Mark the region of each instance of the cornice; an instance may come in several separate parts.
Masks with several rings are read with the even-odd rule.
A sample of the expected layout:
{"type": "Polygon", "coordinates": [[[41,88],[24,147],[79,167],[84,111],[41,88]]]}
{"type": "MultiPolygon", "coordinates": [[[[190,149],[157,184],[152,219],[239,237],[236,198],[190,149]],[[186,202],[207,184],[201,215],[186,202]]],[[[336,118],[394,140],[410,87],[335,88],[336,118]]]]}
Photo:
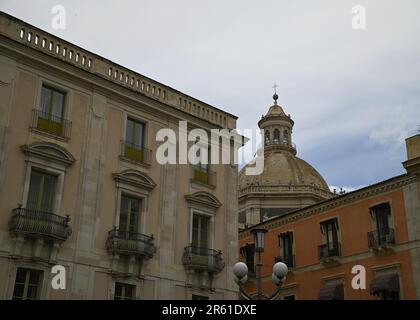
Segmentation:
{"type": "Polygon", "coordinates": [[[272,229],[320,214],[347,204],[351,203],[374,196],[392,191],[403,187],[418,180],[417,176],[404,174],[404,175],[395,177],[378,183],[374,185],[357,190],[313,205],[291,212],[284,216],[274,218],[239,232],[239,240],[251,236],[250,230],[256,226],[266,228],[267,230],[272,229]]]}
{"type": "MultiPolygon", "coordinates": [[[[234,129],[237,117],[229,113],[185,94],[179,91],[133,71],[49,33],[7,14],[0,11],[0,36],[28,49],[32,51],[26,56],[30,57],[34,55],[34,51],[43,55],[45,60],[46,56],[53,58],[55,61],[64,63],[71,67],[100,78],[116,85],[120,88],[124,88],[147,97],[169,107],[176,110],[221,128],[225,128],[234,129]]],[[[4,46],[7,42],[2,40],[1,43],[4,46]]],[[[16,51],[16,45],[12,48],[16,51]]]]}

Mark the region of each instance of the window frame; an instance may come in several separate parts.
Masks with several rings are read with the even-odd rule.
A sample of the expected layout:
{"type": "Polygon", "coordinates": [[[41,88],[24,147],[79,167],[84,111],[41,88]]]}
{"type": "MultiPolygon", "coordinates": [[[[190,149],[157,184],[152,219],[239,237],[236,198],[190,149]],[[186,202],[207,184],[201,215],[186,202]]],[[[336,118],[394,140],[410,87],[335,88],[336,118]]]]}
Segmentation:
{"type": "Polygon", "coordinates": [[[203,216],[209,219],[208,230],[207,248],[209,249],[213,249],[214,243],[214,215],[194,208],[190,208],[189,237],[189,242],[191,246],[194,246],[193,241],[193,223],[194,215],[203,216]]]}
{"type": "Polygon", "coordinates": [[[123,231],[128,233],[128,234],[132,232],[130,229],[131,222],[130,221],[131,215],[131,211],[127,213],[127,218],[126,226],[125,230],[121,230],[121,221],[122,205],[123,197],[129,198],[130,200],[130,205],[132,200],[136,200],[139,201],[138,215],[136,219],[137,226],[135,226],[135,233],[142,233],[138,230],[141,230],[141,220],[143,204],[143,198],[136,196],[133,195],[125,191],[121,191],[120,197],[120,201],[118,219],[118,230],[123,231]]]}
{"type": "Polygon", "coordinates": [[[12,294],[11,299],[14,300],[39,300],[41,296],[41,294],[43,287],[44,274],[44,270],[30,268],[25,266],[18,266],[16,269],[13,285],[12,290],[12,294]],[[35,299],[27,299],[28,288],[29,286],[30,274],[31,272],[35,272],[39,273],[39,277],[38,282],[36,286],[37,290],[35,299]],[[14,299],[15,295],[15,289],[17,282],[17,278],[19,270],[24,270],[30,273],[26,273],[25,278],[25,282],[23,283],[24,287],[21,299],[14,299]],[[25,291],[26,293],[26,298],[25,295],[25,291]]]}
{"type": "Polygon", "coordinates": [[[114,292],[113,296],[114,300],[136,300],[137,294],[137,286],[134,284],[116,281],[115,280],[114,287],[114,292]],[[117,295],[116,294],[117,289],[117,285],[121,285],[122,287],[122,292],[126,293],[125,292],[127,287],[131,287],[132,291],[132,295],[131,298],[127,299],[125,295],[120,296],[119,295],[120,299],[116,299],[117,295]]]}
{"type": "Polygon", "coordinates": [[[57,194],[58,175],[52,173],[45,170],[40,169],[36,167],[32,167],[30,174],[29,181],[29,186],[26,207],[28,209],[38,211],[53,213],[57,194]],[[37,202],[36,209],[29,208],[28,203],[28,199],[30,195],[31,188],[32,176],[35,172],[42,175],[41,182],[41,187],[39,191],[38,189],[37,202]],[[42,203],[42,199],[45,191],[44,188],[45,176],[49,176],[54,178],[54,184],[52,189],[53,189],[51,197],[52,197],[51,202],[51,207],[46,210],[40,207],[42,203]]]}
{"type": "Polygon", "coordinates": [[[44,82],[41,86],[40,101],[40,111],[48,115],[48,119],[46,120],[53,121],[52,116],[61,118],[60,119],[60,123],[62,123],[65,118],[66,111],[67,105],[67,91],[59,88],[57,87],[44,82]],[[62,94],[63,98],[60,116],[54,116],[53,113],[53,107],[54,93],[57,93],[62,94]],[[49,106],[49,110],[47,114],[43,109],[42,101],[44,88],[50,91],[49,106]]]}
{"type": "Polygon", "coordinates": [[[56,176],[56,180],[53,204],[53,207],[51,213],[60,215],[61,208],[63,195],[64,183],[65,173],[65,169],[60,170],[55,168],[56,167],[47,166],[47,164],[40,165],[34,158],[33,161],[27,161],[27,165],[26,169],[24,186],[22,194],[22,199],[21,203],[23,208],[28,208],[28,201],[30,184],[32,172],[33,170],[56,176]]]}
{"type": "MultiPolygon", "coordinates": [[[[128,142],[140,149],[142,149],[146,147],[146,127],[147,123],[133,116],[127,114],[126,116],[125,127],[124,140],[126,143],[128,142]],[[140,124],[142,129],[141,131],[139,144],[131,142],[129,142],[127,135],[128,125],[130,121],[134,124],[140,124]]],[[[134,131],[135,127],[133,124],[132,134],[131,132],[131,138],[135,140],[136,135],[135,134],[136,130],[135,129],[134,131]]]]}

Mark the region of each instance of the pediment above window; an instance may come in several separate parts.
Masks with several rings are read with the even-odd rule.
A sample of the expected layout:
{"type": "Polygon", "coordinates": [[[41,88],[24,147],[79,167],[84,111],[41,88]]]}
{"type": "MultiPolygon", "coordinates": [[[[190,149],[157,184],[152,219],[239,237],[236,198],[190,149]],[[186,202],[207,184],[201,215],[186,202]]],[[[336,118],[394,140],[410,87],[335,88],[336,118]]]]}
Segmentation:
{"type": "Polygon", "coordinates": [[[114,180],[118,183],[126,184],[131,186],[149,191],[151,191],[156,185],[156,184],[151,177],[147,175],[147,174],[140,171],[131,169],[127,169],[119,173],[114,173],[113,176],[114,180]]]}
{"type": "Polygon", "coordinates": [[[64,148],[56,144],[47,142],[36,142],[29,145],[24,144],[21,148],[25,155],[29,157],[33,157],[48,161],[57,163],[63,165],[67,167],[71,166],[76,160],[72,154],[64,148]]]}
{"type": "Polygon", "coordinates": [[[191,204],[195,205],[197,207],[205,206],[206,207],[215,210],[219,208],[222,205],[220,201],[213,195],[207,192],[201,191],[200,191],[185,196],[186,200],[191,204]]]}

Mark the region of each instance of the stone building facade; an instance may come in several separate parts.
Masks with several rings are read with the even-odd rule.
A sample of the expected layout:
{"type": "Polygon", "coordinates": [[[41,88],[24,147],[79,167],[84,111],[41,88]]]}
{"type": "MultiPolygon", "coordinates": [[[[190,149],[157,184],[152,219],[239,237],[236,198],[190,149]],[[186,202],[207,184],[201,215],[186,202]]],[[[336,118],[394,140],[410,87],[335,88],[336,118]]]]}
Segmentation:
{"type": "Polygon", "coordinates": [[[168,127],[178,133],[178,121],[187,121],[190,129],[235,129],[237,117],[52,35],[4,13],[0,13],[0,299],[184,299],[199,298],[222,299],[235,298],[237,289],[231,276],[231,267],[237,260],[237,165],[194,166],[187,164],[158,164],[155,157],[156,150],[161,143],[156,141],[157,130],[168,127]],[[66,290],[54,290],[51,286],[54,265],[63,265],[66,272],[66,290]]]}
{"type": "MultiPolygon", "coordinates": [[[[407,161],[403,162],[406,173],[352,192],[334,197],[271,219],[254,226],[267,229],[263,259],[264,290],[268,293],[275,290],[270,278],[274,262],[283,261],[290,269],[282,289],[280,299],[364,299],[368,300],[381,299],[420,299],[420,134],[406,139],[407,153],[407,161]],[[354,288],[352,284],[353,277],[362,273],[365,274],[360,283],[366,288],[354,288]]],[[[239,241],[241,259],[248,264],[251,279],[248,290],[255,291],[255,278],[252,277],[255,266],[252,234],[249,228],[240,232],[239,241]]]]}

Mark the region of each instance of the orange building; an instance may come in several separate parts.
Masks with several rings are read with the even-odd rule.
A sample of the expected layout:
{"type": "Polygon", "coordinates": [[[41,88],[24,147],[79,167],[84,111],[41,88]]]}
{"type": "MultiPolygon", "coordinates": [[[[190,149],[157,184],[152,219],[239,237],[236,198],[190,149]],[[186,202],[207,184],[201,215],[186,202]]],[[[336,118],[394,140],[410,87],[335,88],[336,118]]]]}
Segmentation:
{"type": "Polygon", "coordinates": [[[275,286],[271,281],[272,267],[276,260],[285,262],[289,268],[289,272],[278,299],[420,299],[420,134],[406,139],[408,160],[403,163],[407,173],[352,192],[335,197],[260,223],[250,228],[240,231],[239,238],[240,258],[248,264],[249,274],[247,288],[251,292],[255,289],[254,264],[253,236],[250,231],[255,227],[267,229],[262,271],[264,291],[268,293],[275,290],[275,286]],[[360,278],[359,285],[353,288],[352,281],[360,278]],[[365,270],[365,282],[363,275],[365,270]]]}

